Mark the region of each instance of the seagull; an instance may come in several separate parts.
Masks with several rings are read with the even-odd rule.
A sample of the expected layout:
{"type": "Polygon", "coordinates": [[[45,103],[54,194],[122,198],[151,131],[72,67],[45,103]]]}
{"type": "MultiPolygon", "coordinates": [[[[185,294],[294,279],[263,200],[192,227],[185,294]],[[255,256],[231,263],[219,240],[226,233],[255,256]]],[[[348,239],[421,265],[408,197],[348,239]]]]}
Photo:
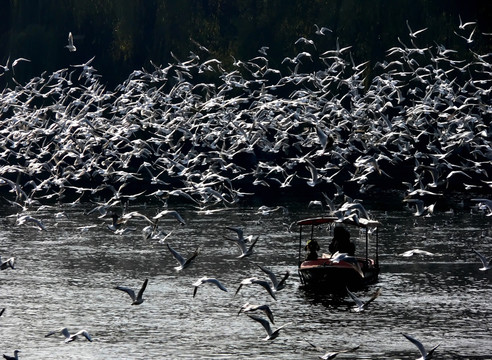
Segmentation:
{"type": "Polygon", "coordinates": [[[480,210],[487,210],[487,215],[485,216],[492,216],[492,200],[484,198],[474,198],[470,200],[478,203],[478,205],[477,205],[480,210]]]}
{"type": "Polygon", "coordinates": [[[413,249],[404,252],[398,255],[405,257],[410,257],[416,254],[431,256],[434,256],[435,254],[424,250],[418,249],[413,249]]]}
{"type": "Polygon", "coordinates": [[[75,52],[76,50],[76,48],[73,43],[73,36],[71,32],[69,32],[68,37],[68,45],[64,46],[71,52],[75,52]]]}
{"type": "Polygon", "coordinates": [[[381,289],[379,287],[369,300],[365,301],[365,302],[360,299],[353,293],[347,288],[346,290],[349,295],[354,301],[356,305],[356,306],[351,309],[356,312],[361,312],[365,310],[369,304],[377,298],[381,293],[381,289]]]}
{"type": "Polygon", "coordinates": [[[440,345],[440,344],[437,345],[433,348],[427,353],[422,343],[409,335],[402,333],[403,337],[404,336],[411,342],[417,346],[422,356],[421,358],[417,359],[418,360],[428,360],[432,359],[433,353],[440,345]]]}
{"type": "Polygon", "coordinates": [[[242,230],[237,228],[227,227],[229,229],[237,232],[238,236],[237,235],[237,239],[233,239],[225,237],[225,239],[236,242],[241,251],[241,255],[237,258],[241,258],[249,256],[253,254],[253,248],[258,240],[260,236],[256,236],[249,247],[249,248],[246,247],[246,243],[244,238],[242,234],[242,230]]]}
{"type": "Polygon", "coordinates": [[[81,330],[74,334],[70,334],[70,333],[66,327],[65,327],[55,331],[52,331],[46,335],[44,336],[48,337],[59,332],[65,337],[65,343],[68,343],[77,340],[79,337],[84,336],[88,341],[93,342],[92,338],[89,333],[85,330],[81,330]]]}
{"type": "Polygon", "coordinates": [[[10,356],[5,354],[3,354],[4,359],[9,360],[18,360],[18,353],[22,351],[18,350],[15,350],[14,352],[14,356],[10,356]]]}
{"type": "Polygon", "coordinates": [[[270,270],[258,264],[256,265],[264,272],[268,275],[272,282],[273,288],[274,291],[278,291],[282,290],[285,286],[285,282],[288,277],[290,276],[290,272],[288,271],[287,270],[280,282],[277,279],[276,275],[270,270]]]}
{"type": "Polygon", "coordinates": [[[424,206],[424,201],[420,199],[417,199],[410,198],[402,200],[405,202],[412,203],[414,203],[416,207],[416,211],[413,216],[422,216],[426,214],[429,215],[433,213],[434,208],[435,204],[430,205],[428,206],[424,206]]]}
{"type": "Polygon", "coordinates": [[[426,30],[428,29],[426,28],[425,28],[418,30],[414,32],[412,30],[409,24],[408,20],[406,20],[406,24],[409,31],[409,36],[412,38],[416,38],[418,34],[426,30]]]}
{"type": "Polygon", "coordinates": [[[315,34],[320,35],[325,35],[330,32],[332,32],[334,31],[326,27],[321,26],[323,27],[320,28],[317,24],[314,24],[314,25],[316,29],[315,34]]]}
{"type": "Polygon", "coordinates": [[[227,288],[220,283],[217,279],[213,278],[205,277],[203,277],[199,279],[194,283],[193,282],[194,289],[193,296],[194,298],[196,294],[199,286],[206,283],[211,283],[216,285],[219,289],[223,291],[228,292],[227,288]]]}
{"type": "Polygon", "coordinates": [[[199,245],[197,248],[191,256],[187,259],[185,259],[176,251],[168,244],[166,243],[167,246],[170,251],[174,257],[178,262],[180,265],[174,268],[176,271],[180,271],[190,266],[195,258],[197,257],[200,252],[201,248],[199,245]]]}
{"type": "Polygon", "coordinates": [[[15,266],[15,259],[16,258],[12,257],[8,259],[4,262],[1,261],[1,256],[0,259],[0,270],[4,270],[10,267],[11,269],[15,269],[14,264],[15,266]]]}
{"type": "Polygon", "coordinates": [[[273,291],[271,287],[267,281],[259,280],[259,279],[255,277],[251,277],[243,280],[241,282],[234,296],[239,292],[243,285],[257,284],[265,288],[273,299],[277,300],[273,291]]]}
{"type": "Polygon", "coordinates": [[[118,286],[114,288],[120,290],[127,292],[125,293],[128,293],[132,300],[132,305],[138,305],[142,304],[144,300],[142,297],[144,291],[145,291],[148,281],[146,278],[140,290],[137,295],[138,296],[135,296],[135,292],[131,289],[126,287],[118,286]]]}
{"type": "Polygon", "coordinates": [[[321,356],[319,356],[319,358],[325,360],[334,359],[338,354],[343,353],[352,352],[356,350],[361,346],[359,345],[350,349],[342,350],[331,352],[327,352],[322,348],[314,344],[307,340],[305,341],[309,343],[309,344],[317,350],[321,352],[325,352],[325,354],[321,356]]]}
{"type": "Polygon", "coordinates": [[[463,30],[467,27],[465,26],[474,25],[477,23],[475,22],[467,22],[463,23],[460,14],[459,16],[459,29],[463,30]]]}
{"type": "Polygon", "coordinates": [[[37,228],[41,231],[47,231],[47,230],[42,221],[29,215],[21,215],[17,220],[16,224],[18,225],[22,225],[28,223],[26,222],[30,222],[36,225],[37,228]]]}
{"type": "Polygon", "coordinates": [[[492,268],[492,262],[489,260],[482,254],[476,250],[472,248],[472,249],[479,257],[483,265],[484,266],[478,269],[481,271],[486,271],[492,268]]]}
{"type": "Polygon", "coordinates": [[[260,323],[265,329],[268,335],[262,340],[273,340],[278,337],[280,330],[286,326],[291,324],[292,323],[287,323],[279,327],[274,331],[273,332],[269,322],[269,321],[253,314],[247,314],[250,318],[260,323]]]}
{"type": "Polygon", "coordinates": [[[2,316],[5,311],[5,308],[1,308],[3,309],[0,309],[0,316],[2,316]]]}
{"type": "Polygon", "coordinates": [[[459,34],[455,31],[454,32],[455,34],[465,40],[467,44],[471,44],[474,40],[472,38],[476,29],[476,27],[475,27],[470,34],[468,38],[464,36],[459,34]]]}
{"type": "Polygon", "coordinates": [[[256,305],[248,303],[245,303],[240,309],[238,313],[238,315],[242,312],[250,312],[259,310],[264,312],[265,314],[269,319],[272,324],[274,324],[274,318],[273,313],[268,305],[265,304],[261,305],[256,305]]]}
{"type": "Polygon", "coordinates": [[[174,210],[163,210],[153,217],[153,220],[157,220],[167,215],[171,215],[175,217],[182,226],[186,225],[186,222],[178,212],[174,210]]]}

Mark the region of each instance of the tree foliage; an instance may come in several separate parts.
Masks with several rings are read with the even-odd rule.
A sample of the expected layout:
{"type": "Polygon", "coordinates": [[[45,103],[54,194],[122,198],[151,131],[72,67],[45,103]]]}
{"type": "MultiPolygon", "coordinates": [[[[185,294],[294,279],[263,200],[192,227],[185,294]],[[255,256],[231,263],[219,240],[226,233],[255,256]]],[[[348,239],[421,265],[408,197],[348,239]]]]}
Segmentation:
{"type": "Polygon", "coordinates": [[[297,1],[269,0],[192,0],[170,1],[146,0],[3,0],[0,27],[0,59],[5,63],[8,58],[25,57],[33,60],[29,76],[46,70],[51,71],[96,56],[96,67],[104,74],[105,80],[116,85],[133,70],[149,65],[149,61],[165,65],[173,60],[171,54],[185,61],[190,55],[190,51],[198,52],[197,43],[211,51],[210,55],[220,60],[226,65],[232,63],[233,58],[248,59],[258,55],[257,50],[263,46],[269,46],[269,58],[280,63],[285,56],[291,56],[302,50],[302,45],[293,44],[299,37],[314,38],[315,25],[326,26],[334,31],[317,42],[328,48],[334,48],[338,37],[340,44],[353,46],[352,53],[357,62],[382,60],[385,50],[397,44],[398,37],[408,36],[407,19],[414,29],[429,28],[421,36],[454,48],[461,39],[454,34],[459,22],[458,14],[468,21],[477,21],[477,37],[483,37],[476,45],[483,54],[492,50],[492,37],[484,37],[481,33],[492,33],[492,3],[488,1],[430,0],[399,1],[323,0],[297,1]],[[68,53],[65,48],[68,31],[73,33],[78,52],[68,53]]]}

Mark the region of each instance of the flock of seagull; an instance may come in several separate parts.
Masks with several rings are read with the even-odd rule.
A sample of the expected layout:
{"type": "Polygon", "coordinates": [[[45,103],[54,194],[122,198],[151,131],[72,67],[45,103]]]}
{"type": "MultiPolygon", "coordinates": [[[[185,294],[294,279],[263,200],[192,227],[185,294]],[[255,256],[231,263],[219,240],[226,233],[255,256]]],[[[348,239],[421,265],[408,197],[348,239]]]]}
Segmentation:
{"type": "MultiPolygon", "coordinates": [[[[417,46],[424,29],[413,31],[407,21],[408,39],[398,39],[399,45],[388,50],[385,59],[375,64],[355,62],[348,46],[342,47],[336,37],[334,49],[322,51],[316,40],[320,36],[331,36],[328,28],[318,28],[313,39],[301,38],[294,43],[300,52],[283,60],[281,69],[271,68],[267,47],[260,48],[258,56],[245,61],[234,59],[231,70],[214,57],[212,52],[200,45],[188,57],[163,66],[151,62],[150,69],[134,70],[125,81],[113,90],[108,90],[94,66],[96,58],[49,73],[45,72],[22,84],[15,79],[14,67],[27,66],[30,60],[20,58],[3,66],[0,75],[16,86],[4,88],[0,95],[0,186],[5,201],[19,209],[16,225],[30,223],[45,232],[45,225],[26,211],[49,202],[98,202],[94,212],[114,218],[109,228],[117,233],[130,218],[139,217],[149,222],[149,236],[155,235],[159,218],[170,215],[185,224],[179,213],[167,209],[150,219],[136,212],[117,214],[122,203],[155,200],[165,203],[174,196],[208,212],[213,206],[233,206],[246,196],[271,193],[292,194],[298,191],[323,195],[325,204],[336,215],[368,217],[361,204],[349,200],[348,194],[359,195],[390,188],[404,192],[404,202],[416,205],[416,217],[434,212],[434,203],[424,203],[429,197],[434,201],[456,191],[470,191],[487,195],[492,187],[488,174],[492,170],[491,123],[492,53],[480,54],[474,50],[474,37],[478,34],[473,22],[463,23],[461,19],[455,34],[470,46],[464,54],[436,43],[417,46]],[[333,205],[342,198],[343,206],[333,205]]],[[[273,314],[267,305],[247,304],[239,310],[261,324],[267,333],[266,340],[274,340],[286,324],[273,330],[273,314]],[[250,313],[262,311],[268,319],[250,313]]],[[[242,280],[235,294],[244,286],[259,285],[276,301],[276,292],[284,288],[289,272],[279,281],[268,268],[258,265],[271,281],[253,277],[242,280]]],[[[225,239],[236,242],[240,250],[239,258],[249,257],[259,237],[245,237],[240,227],[229,227],[238,237],[225,239]]],[[[177,272],[189,267],[200,253],[200,246],[186,259],[167,242],[168,249],[178,263],[177,272]]],[[[138,292],[122,285],[115,288],[130,295],[133,306],[143,304],[147,278],[138,292]]],[[[66,343],[82,337],[93,340],[85,329],[71,335],[66,327],[45,335],[62,334],[66,343]]],[[[195,297],[200,286],[210,284],[225,292],[227,288],[215,278],[203,277],[193,283],[195,297]]],[[[484,196],[471,199],[484,214],[492,215],[492,202],[484,196]]],[[[418,347],[423,359],[430,359],[438,345],[428,352],[415,338],[402,334],[418,347]]],[[[366,303],[348,291],[359,312],[379,296],[379,289],[366,303]]],[[[1,270],[14,269],[15,259],[11,258],[1,264],[1,270]]],[[[483,262],[483,271],[490,269],[490,262],[475,249],[483,262]]],[[[70,32],[67,50],[74,53],[76,49],[70,32]]],[[[333,359],[337,353],[325,353],[321,359],[333,359]]]]}
{"type": "MultiPolygon", "coordinates": [[[[233,205],[248,194],[278,192],[321,190],[332,196],[345,193],[357,195],[388,188],[404,191],[408,198],[419,198],[428,194],[437,196],[456,191],[490,192],[492,183],[489,179],[492,155],[490,140],[492,106],[490,102],[492,54],[475,53],[472,41],[467,51],[461,53],[438,43],[417,46],[422,31],[410,31],[408,39],[398,38],[399,45],[388,49],[386,58],[376,63],[355,63],[349,46],[342,47],[336,37],[336,48],[322,51],[315,38],[330,34],[314,33],[315,39],[300,38],[296,43],[299,54],[284,59],[281,69],[271,68],[267,47],[260,49],[262,54],[246,61],[234,59],[231,70],[212,56],[212,52],[201,46],[187,58],[163,66],[151,62],[151,69],[134,70],[115,90],[108,90],[94,66],[97,58],[49,73],[45,72],[22,84],[17,81],[8,60],[1,75],[14,87],[3,88],[0,98],[0,187],[14,194],[14,201],[23,206],[44,201],[82,201],[95,198],[138,199],[178,197],[203,207],[215,204],[233,205]]],[[[473,25],[461,22],[456,34],[466,35],[473,25]]],[[[28,67],[28,61],[14,61],[17,67],[28,67]]],[[[69,50],[74,48],[73,37],[69,36],[69,50]]]]}

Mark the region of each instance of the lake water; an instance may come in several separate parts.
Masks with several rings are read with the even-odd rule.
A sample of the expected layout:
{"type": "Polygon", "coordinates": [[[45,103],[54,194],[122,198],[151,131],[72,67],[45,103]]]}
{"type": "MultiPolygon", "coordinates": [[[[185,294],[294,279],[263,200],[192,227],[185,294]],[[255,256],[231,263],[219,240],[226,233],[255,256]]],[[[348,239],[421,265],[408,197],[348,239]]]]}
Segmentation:
{"type": "MultiPolygon", "coordinates": [[[[296,268],[298,235],[296,225],[289,233],[287,225],[302,218],[319,215],[319,209],[309,208],[305,202],[284,203],[289,213],[279,210],[265,215],[258,212],[262,202],[254,202],[207,214],[187,205],[168,205],[183,216],[188,224],[181,226],[171,217],[162,219],[159,228],[166,232],[173,231],[166,241],[186,257],[200,244],[203,250],[192,266],[179,273],[173,269],[177,264],[164,243],[142,237],[142,229],[147,225],[143,219],[131,219],[127,225],[136,229],[124,235],[113,234],[106,226],[108,219],[99,219],[95,213],[86,215],[93,205],[60,206],[27,212],[43,221],[49,231],[40,231],[28,225],[15,226],[15,208],[5,207],[1,210],[0,251],[3,260],[16,256],[16,269],[0,271],[0,308],[7,308],[0,318],[0,352],[12,355],[15,348],[20,350],[19,359],[314,359],[323,354],[308,344],[306,340],[331,351],[360,346],[356,352],[337,355],[341,359],[415,359],[420,356],[418,349],[400,334],[407,333],[422,341],[428,350],[439,343],[435,359],[492,359],[492,272],[481,272],[479,259],[470,249],[474,247],[490,257],[492,253],[491,219],[463,208],[453,214],[439,213],[431,217],[414,218],[412,211],[403,208],[385,212],[373,209],[372,216],[383,224],[379,231],[381,272],[379,282],[365,291],[356,292],[364,300],[380,287],[383,293],[362,314],[349,311],[349,299],[309,293],[301,288],[296,268]],[[253,263],[265,265],[280,275],[288,269],[291,273],[287,287],[278,293],[276,302],[259,286],[245,286],[233,296],[242,279],[252,276],[265,277],[253,263]],[[239,309],[245,302],[269,304],[275,316],[275,327],[290,323],[274,341],[263,341],[265,329],[244,314],[237,315],[239,309]],[[239,249],[223,237],[236,235],[225,226],[241,226],[247,235],[260,235],[253,254],[250,258],[238,259],[239,249]],[[80,341],[65,344],[61,335],[45,338],[46,333],[66,326],[72,333],[85,328],[93,336],[94,342],[80,341]],[[129,295],[113,288],[119,285],[139,289],[145,278],[149,279],[142,306],[132,306],[129,295]],[[229,289],[226,293],[209,284],[200,286],[194,299],[192,283],[203,276],[216,277],[229,289]],[[436,255],[405,257],[398,255],[413,248],[430,251],[436,255]],[[62,211],[67,217],[54,217],[62,211]],[[98,225],[83,231],[80,227],[98,225]]],[[[134,205],[126,211],[138,211],[151,217],[161,210],[154,205],[134,205]]],[[[358,249],[362,249],[362,241],[356,240],[358,249]]],[[[359,234],[352,232],[352,238],[357,239],[359,234]]]]}

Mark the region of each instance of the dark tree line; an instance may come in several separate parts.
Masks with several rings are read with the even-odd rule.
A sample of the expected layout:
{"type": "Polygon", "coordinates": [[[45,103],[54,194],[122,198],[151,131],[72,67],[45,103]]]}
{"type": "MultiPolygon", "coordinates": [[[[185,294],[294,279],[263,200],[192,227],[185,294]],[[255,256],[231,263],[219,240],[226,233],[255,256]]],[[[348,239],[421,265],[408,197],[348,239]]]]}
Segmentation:
{"type": "Polygon", "coordinates": [[[164,65],[176,61],[171,54],[184,62],[192,51],[200,56],[217,58],[226,66],[231,66],[233,58],[246,60],[258,55],[257,49],[267,45],[270,66],[278,67],[285,56],[292,56],[301,51],[315,51],[335,48],[336,39],[345,46],[352,45],[352,55],[357,62],[382,60],[386,50],[398,44],[397,38],[408,38],[407,19],[415,30],[427,27],[429,29],[419,35],[423,43],[430,43],[434,40],[450,48],[472,46],[482,53],[492,52],[492,37],[482,33],[492,33],[492,2],[476,0],[404,0],[398,1],[376,0],[321,0],[299,1],[268,0],[192,0],[169,1],[145,0],[1,0],[0,25],[0,59],[4,65],[8,58],[26,57],[33,62],[23,67],[26,73],[16,75],[24,81],[45,70],[50,71],[85,61],[96,55],[95,65],[107,83],[114,85],[124,80],[132,70],[150,66],[149,61],[164,65]],[[455,34],[459,23],[459,14],[466,21],[477,21],[476,40],[473,44],[467,44],[455,34]],[[316,38],[319,50],[293,43],[301,37],[316,38]],[[65,47],[69,31],[73,33],[76,52],[70,53],[65,47]],[[333,32],[321,37],[315,34],[314,24],[330,28],[333,32]],[[199,49],[197,43],[208,49],[210,55],[199,49]]]}

